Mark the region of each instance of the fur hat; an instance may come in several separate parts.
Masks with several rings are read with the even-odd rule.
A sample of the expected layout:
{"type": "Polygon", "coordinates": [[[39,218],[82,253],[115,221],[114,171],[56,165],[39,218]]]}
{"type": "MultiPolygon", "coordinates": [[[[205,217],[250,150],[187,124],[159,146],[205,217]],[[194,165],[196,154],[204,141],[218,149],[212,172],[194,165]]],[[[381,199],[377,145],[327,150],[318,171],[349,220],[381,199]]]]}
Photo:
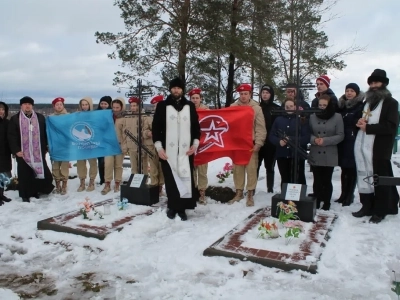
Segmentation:
{"type": "Polygon", "coordinates": [[[182,89],[183,91],[184,89],[184,82],[180,79],[182,78],[177,77],[173,79],[172,79],[169,84],[169,90],[170,90],[174,87],[178,87],[182,89]]]}
{"type": "Polygon", "coordinates": [[[356,94],[357,96],[360,92],[360,87],[355,83],[350,83],[347,85],[346,86],[345,90],[350,89],[352,89],[356,94]]]}
{"type": "Polygon", "coordinates": [[[34,105],[34,101],[31,97],[27,96],[26,96],[20,99],[20,105],[25,104],[23,103],[28,103],[32,105],[34,105]]]}
{"type": "Polygon", "coordinates": [[[330,83],[330,78],[326,75],[322,75],[320,76],[315,80],[318,81],[322,81],[329,89],[330,83]]]}
{"type": "Polygon", "coordinates": [[[376,81],[377,82],[381,82],[385,85],[387,86],[389,83],[389,78],[387,78],[386,71],[385,71],[381,69],[375,69],[371,75],[372,76],[369,76],[367,81],[369,85],[372,82],[376,81]]]}
{"type": "Polygon", "coordinates": [[[154,97],[153,97],[150,102],[151,104],[155,104],[164,100],[164,96],[162,95],[158,95],[154,97]]]}
{"type": "Polygon", "coordinates": [[[52,104],[54,107],[56,103],[61,102],[64,104],[64,100],[65,102],[64,98],[60,97],[55,98],[52,102],[52,104]]]}

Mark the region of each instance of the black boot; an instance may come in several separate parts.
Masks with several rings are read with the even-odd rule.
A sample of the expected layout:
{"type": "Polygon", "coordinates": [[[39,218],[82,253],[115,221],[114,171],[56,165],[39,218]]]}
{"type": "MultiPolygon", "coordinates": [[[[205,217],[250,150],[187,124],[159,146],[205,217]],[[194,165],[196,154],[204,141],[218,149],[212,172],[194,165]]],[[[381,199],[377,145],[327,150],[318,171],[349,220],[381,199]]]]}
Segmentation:
{"type": "Polygon", "coordinates": [[[372,197],[375,195],[371,194],[361,194],[360,192],[360,200],[362,204],[362,208],[358,211],[351,214],[355,217],[358,218],[360,218],[366,216],[372,216],[371,210],[372,208],[372,197]]]}
{"type": "Polygon", "coordinates": [[[350,206],[354,201],[354,193],[356,185],[357,179],[357,174],[355,169],[354,172],[353,172],[347,176],[348,183],[346,187],[345,196],[344,200],[343,201],[342,206],[350,206]]]}
{"type": "Polygon", "coordinates": [[[171,219],[174,219],[176,215],[177,212],[176,211],[172,209],[168,209],[167,212],[167,217],[171,219]]]}
{"type": "Polygon", "coordinates": [[[268,193],[274,193],[273,189],[274,183],[274,173],[267,173],[266,176],[267,176],[266,181],[267,179],[267,189],[268,193]]]}
{"type": "Polygon", "coordinates": [[[181,211],[178,211],[178,214],[182,221],[186,221],[187,220],[187,216],[185,212],[185,210],[181,211]]]}
{"type": "Polygon", "coordinates": [[[378,224],[379,223],[386,217],[382,216],[373,215],[370,219],[369,222],[370,223],[378,224]]]}
{"type": "Polygon", "coordinates": [[[23,202],[25,202],[30,203],[30,199],[28,198],[22,198],[23,202]]]}
{"type": "Polygon", "coordinates": [[[4,205],[4,203],[1,199],[0,202],[0,206],[4,205]]]}
{"type": "Polygon", "coordinates": [[[330,202],[326,201],[325,202],[324,200],[323,205],[321,209],[327,211],[329,211],[331,204],[330,202]]]}
{"type": "Polygon", "coordinates": [[[2,188],[0,188],[0,201],[7,202],[11,202],[12,200],[4,195],[4,189],[2,188]]]}

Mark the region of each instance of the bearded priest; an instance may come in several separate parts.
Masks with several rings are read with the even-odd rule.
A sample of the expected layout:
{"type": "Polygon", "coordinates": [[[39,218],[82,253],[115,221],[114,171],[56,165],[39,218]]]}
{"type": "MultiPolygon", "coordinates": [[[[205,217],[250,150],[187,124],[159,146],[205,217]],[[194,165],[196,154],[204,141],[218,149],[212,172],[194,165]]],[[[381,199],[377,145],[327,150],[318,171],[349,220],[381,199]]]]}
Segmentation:
{"type": "Polygon", "coordinates": [[[366,98],[363,113],[363,117],[359,119],[356,125],[359,129],[356,139],[354,151],[356,160],[357,174],[357,184],[362,206],[360,211],[353,213],[353,217],[358,217],[371,216],[369,222],[374,223],[379,223],[389,214],[398,214],[398,208],[399,196],[396,186],[373,186],[373,175],[394,177],[391,162],[392,150],[399,123],[398,102],[393,98],[387,87],[389,81],[384,70],[375,69],[367,81],[370,88],[366,94],[366,98]]]}
{"type": "Polygon", "coordinates": [[[200,134],[200,126],[196,109],[194,104],[183,96],[184,90],[184,83],[180,78],[176,78],[170,81],[169,88],[171,94],[167,97],[165,101],[159,102],[156,108],[152,125],[152,131],[153,141],[161,162],[161,166],[165,179],[165,185],[168,201],[167,218],[174,219],[177,213],[183,222],[188,219],[184,209],[194,209],[199,198],[198,192],[195,187],[193,174],[194,166],[194,155],[199,144],[200,134]]]}

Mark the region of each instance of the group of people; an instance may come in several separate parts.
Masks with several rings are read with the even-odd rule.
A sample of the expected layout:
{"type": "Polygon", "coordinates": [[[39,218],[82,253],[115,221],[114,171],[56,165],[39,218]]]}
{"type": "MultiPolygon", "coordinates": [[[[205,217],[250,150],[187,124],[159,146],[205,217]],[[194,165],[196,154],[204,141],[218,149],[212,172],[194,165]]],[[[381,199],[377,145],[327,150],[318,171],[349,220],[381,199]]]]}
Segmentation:
{"type": "MultiPolygon", "coordinates": [[[[291,142],[298,140],[298,144],[305,152],[311,143],[308,159],[314,177],[312,197],[316,197],[317,207],[329,211],[333,191],[332,176],[335,165],[341,167],[341,196],[335,201],[347,206],[353,202],[355,189],[357,184],[362,206],[360,211],[353,213],[355,217],[371,216],[370,222],[379,223],[389,214],[397,214],[399,198],[396,187],[373,186],[373,175],[384,176],[393,176],[390,159],[399,121],[398,104],[387,89],[389,81],[384,70],[376,69],[368,78],[369,90],[364,94],[356,83],[346,85],[344,95],[338,99],[330,88],[330,79],[325,75],[318,77],[316,81],[318,91],[310,107],[295,84],[287,84],[285,98],[280,105],[276,104],[273,86],[266,84],[261,87],[259,102],[252,99],[253,90],[251,84],[240,84],[236,90],[240,96],[232,106],[250,106],[254,112],[252,131],[253,144],[252,155],[247,165],[234,165],[233,172],[235,195],[227,204],[232,204],[246,198],[246,206],[253,206],[260,166],[265,162],[267,192],[273,193],[275,161],[281,176],[281,183],[297,183],[306,184],[305,169],[305,157],[298,155],[296,164],[294,160],[296,150],[291,142]],[[317,110],[307,112],[310,108],[317,110]]],[[[202,91],[198,88],[190,90],[188,99],[184,96],[185,84],[180,78],[174,78],[169,85],[170,94],[165,98],[161,95],[156,96],[150,101],[155,107],[154,117],[144,114],[139,119],[140,99],[134,97],[128,98],[130,112],[126,112],[125,98],[104,96],[100,100],[98,109],[111,109],[122,154],[89,160],[89,182],[86,186],[87,170],[87,160],[77,161],[77,170],[80,183],[78,192],[95,190],[95,177],[99,174],[103,195],[110,193],[112,180],[114,192],[118,192],[122,181],[122,167],[124,155],[130,156],[132,174],[148,172],[146,166],[150,166],[151,185],[159,186],[161,194],[164,183],[168,201],[167,216],[172,219],[177,215],[183,220],[187,220],[186,209],[194,209],[197,203],[206,204],[205,192],[208,184],[207,175],[207,164],[194,167],[194,156],[199,145],[201,133],[197,110],[209,108],[202,103],[202,91]],[[143,160],[144,170],[138,170],[138,145],[127,136],[127,130],[138,137],[139,122],[141,122],[143,144],[153,153],[153,158],[144,153],[143,160]]],[[[47,141],[44,117],[33,110],[34,100],[28,96],[20,100],[21,112],[7,120],[8,106],[0,101],[0,173],[11,174],[11,154],[16,156],[18,165],[19,193],[24,202],[30,202],[29,197],[39,197],[38,193],[67,193],[69,162],[52,162],[52,175],[46,163],[47,141]]],[[[54,115],[66,114],[63,97],[53,99],[54,115]]],[[[81,112],[94,110],[91,97],[83,97],[78,104],[81,112]]],[[[0,189],[1,203],[11,200],[4,196],[4,189],[0,189]]]]}
{"type": "MultiPolygon", "coordinates": [[[[356,217],[371,216],[370,222],[379,223],[389,214],[398,214],[399,195],[395,186],[375,186],[374,175],[392,177],[393,173],[390,160],[399,122],[398,102],[394,99],[387,88],[389,81],[384,70],[375,69],[367,80],[369,88],[365,94],[356,83],[349,83],[345,88],[345,94],[338,99],[330,88],[330,79],[326,76],[320,76],[316,81],[318,91],[310,107],[305,104],[300,94],[296,98],[296,89],[290,84],[286,90],[286,98],[283,102],[283,108],[289,112],[280,116],[268,115],[273,120],[267,136],[266,147],[268,152],[263,157],[275,157],[283,184],[295,182],[306,185],[305,168],[305,158],[299,155],[296,165],[294,159],[294,149],[287,144],[289,140],[294,141],[296,136],[296,124],[298,129],[298,144],[305,153],[310,143],[309,155],[307,159],[313,173],[313,193],[308,195],[316,198],[317,207],[329,211],[333,192],[332,177],[335,166],[341,166],[341,196],[335,201],[349,207],[354,201],[355,188],[357,185],[362,209],[352,215],[356,217]],[[297,105],[300,114],[294,114],[297,105]],[[314,112],[306,112],[310,109],[319,109],[314,112]],[[293,169],[297,164],[297,171],[293,169]]],[[[261,105],[272,107],[272,102],[261,94],[261,105]]],[[[268,187],[268,169],[275,169],[266,163],[268,187]]]]}

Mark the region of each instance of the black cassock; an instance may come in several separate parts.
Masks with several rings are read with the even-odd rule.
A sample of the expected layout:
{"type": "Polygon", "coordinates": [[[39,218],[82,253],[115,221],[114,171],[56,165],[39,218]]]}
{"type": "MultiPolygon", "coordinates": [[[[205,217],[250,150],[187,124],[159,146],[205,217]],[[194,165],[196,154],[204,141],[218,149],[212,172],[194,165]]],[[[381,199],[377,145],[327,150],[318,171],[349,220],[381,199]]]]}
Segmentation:
{"type": "MultiPolygon", "coordinates": [[[[185,105],[189,105],[190,109],[190,121],[191,125],[190,130],[190,143],[193,144],[194,139],[200,139],[200,127],[197,113],[194,104],[183,97],[178,102],[169,95],[166,100],[158,103],[155,112],[152,125],[152,134],[154,142],[160,141],[162,144],[165,151],[166,147],[166,109],[168,105],[172,105],[179,113],[185,105]]],[[[192,198],[181,198],[169,164],[167,161],[160,159],[161,165],[165,180],[165,184],[168,201],[168,208],[178,211],[189,209],[194,209],[196,206],[196,202],[199,198],[198,190],[195,187],[193,174],[194,164],[194,155],[189,156],[189,161],[191,173],[192,198]]]]}
{"type": "MultiPolygon", "coordinates": [[[[23,158],[17,157],[17,164],[18,184],[19,196],[22,198],[28,198],[36,196],[39,193],[44,194],[48,194],[52,192],[54,188],[52,175],[47,165],[45,157],[47,150],[47,141],[45,117],[38,113],[36,113],[38,120],[40,131],[40,140],[45,179],[39,179],[35,178],[35,173],[31,167],[25,162],[23,158]]],[[[17,114],[11,117],[8,127],[8,139],[10,148],[13,155],[21,151],[21,143],[19,119],[19,112],[17,114]]]]}
{"type": "MultiPolygon", "coordinates": [[[[373,173],[380,176],[388,176],[393,177],[393,172],[391,162],[392,151],[399,124],[398,102],[390,96],[384,99],[378,124],[367,124],[366,129],[366,134],[375,134],[375,138],[373,148],[373,158],[372,162],[373,166],[373,173]]],[[[374,188],[374,194],[372,194],[372,214],[379,216],[385,216],[389,214],[398,214],[399,195],[396,186],[379,186],[379,185],[374,188]]],[[[366,194],[360,194],[360,199],[363,204],[364,199],[366,194]]],[[[372,113],[376,107],[376,106],[371,108],[372,113]]]]}

